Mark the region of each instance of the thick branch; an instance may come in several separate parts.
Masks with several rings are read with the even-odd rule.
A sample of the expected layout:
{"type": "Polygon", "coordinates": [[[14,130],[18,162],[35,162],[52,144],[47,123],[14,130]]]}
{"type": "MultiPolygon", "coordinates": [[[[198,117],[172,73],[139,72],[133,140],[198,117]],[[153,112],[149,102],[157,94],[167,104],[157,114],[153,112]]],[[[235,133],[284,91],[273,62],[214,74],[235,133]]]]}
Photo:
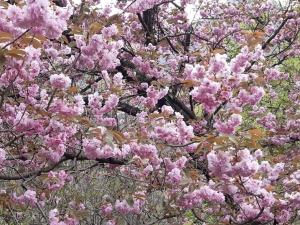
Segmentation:
{"type": "Polygon", "coordinates": [[[33,176],[37,176],[43,173],[45,173],[49,172],[59,165],[61,163],[66,160],[64,157],[60,160],[60,161],[50,166],[44,168],[40,170],[31,172],[27,172],[11,174],[0,174],[0,179],[3,180],[19,180],[28,178],[33,176]]]}
{"type": "MultiPolygon", "coordinates": [[[[92,159],[88,159],[86,156],[82,155],[76,156],[66,153],[64,155],[59,162],[53,164],[40,170],[36,171],[19,173],[11,174],[0,174],[0,180],[20,180],[28,178],[34,176],[38,176],[42,174],[43,173],[47,173],[54,169],[63,162],[68,160],[72,160],[75,158],[80,161],[86,160],[90,160],[92,159]]],[[[104,159],[96,159],[97,162],[102,164],[103,163],[113,164],[120,165],[125,165],[126,163],[125,159],[124,161],[112,158],[106,158],[104,159]]]]}
{"type": "Polygon", "coordinates": [[[181,113],[183,112],[183,114],[185,117],[185,121],[189,120],[190,119],[197,120],[197,118],[193,111],[192,111],[183,103],[177,98],[171,94],[168,94],[165,98],[170,104],[174,110],[181,113]]]}
{"type": "MultiPolygon", "coordinates": [[[[177,54],[179,53],[175,48],[171,42],[168,37],[165,37],[169,45],[173,51],[177,54]]],[[[163,30],[161,26],[160,25],[159,23],[158,25],[160,30],[163,35],[165,35],[163,30]]]]}
{"type": "Polygon", "coordinates": [[[287,17],[281,24],[273,34],[264,44],[262,47],[262,49],[265,49],[267,46],[276,36],[284,26],[288,20],[292,18],[293,17],[287,17]]]}
{"type": "MultiPolygon", "coordinates": [[[[92,84],[91,82],[89,85],[88,85],[80,91],[81,94],[85,92],[86,91],[91,88],[92,84]]],[[[97,78],[94,82],[98,82],[103,79],[102,78],[102,77],[97,78]]]]}
{"type": "Polygon", "coordinates": [[[132,106],[126,103],[120,102],[119,101],[117,108],[118,106],[118,110],[119,110],[133,116],[136,116],[136,114],[141,112],[141,110],[139,108],[135,107],[132,106]]]}

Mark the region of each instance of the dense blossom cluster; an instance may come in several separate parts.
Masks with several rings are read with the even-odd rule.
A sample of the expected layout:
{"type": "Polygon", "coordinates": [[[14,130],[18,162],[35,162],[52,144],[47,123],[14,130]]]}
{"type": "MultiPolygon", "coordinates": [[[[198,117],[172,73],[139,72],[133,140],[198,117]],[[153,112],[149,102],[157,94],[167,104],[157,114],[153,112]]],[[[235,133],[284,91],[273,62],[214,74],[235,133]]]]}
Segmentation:
{"type": "Polygon", "coordinates": [[[300,56],[299,30],[299,3],[293,0],[287,5],[265,0],[248,0],[237,2],[190,0],[172,1],[152,0],[118,1],[116,8],[121,12],[114,15],[111,7],[97,8],[98,0],[82,1],[79,6],[67,0],[28,0],[0,2],[0,178],[1,182],[0,201],[0,222],[29,224],[37,222],[54,225],[76,225],[81,223],[98,224],[155,224],[159,223],[180,224],[297,224],[300,220],[300,192],[299,143],[300,139],[299,94],[300,89],[299,66],[292,63],[300,56]],[[191,20],[188,10],[191,5],[199,6],[191,20]]]}

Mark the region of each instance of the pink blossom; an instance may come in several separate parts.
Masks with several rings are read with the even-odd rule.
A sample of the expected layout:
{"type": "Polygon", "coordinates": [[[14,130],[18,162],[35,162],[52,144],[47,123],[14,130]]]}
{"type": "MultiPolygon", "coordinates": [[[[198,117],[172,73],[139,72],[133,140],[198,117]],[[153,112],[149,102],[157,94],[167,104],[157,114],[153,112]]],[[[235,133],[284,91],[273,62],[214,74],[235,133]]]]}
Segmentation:
{"type": "Polygon", "coordinates": [[[251,90],[251,94],[249,94],[243,89],[239,92],[238,97],[239,97],[242,104],[243,105],[249,104],[254,105],[258,104],[261,100],[265,93],[264,89],[261,87],[254,86],[249,90],[251,90]]]}
{"type": "Polygon", "coordinates": [[[102,143],[99,139],[95,138],[89,140],[85,139],[83,141],[83,146],[85,150],[85,154],[87,158],[92,159],[96,159],[99,155],[100,148],[102,143]]]}
{"type": "Polygon", "coordinates": [[[58,211],[57,209],[53,209],[49,211],[49,219],[50,225],[76,225],[80,222],[79,221],[78,219],[73,217],[69,217],[69,214],[65,215],[65,217],[61,219],[57,217],[58,215],[58,211]]]}
{"type": "Polygon", "coordinates": [[[201,198],[205,200],[210,201],[217,203],[221,203],[225,202],[225,198],[223,194],[214,190],[207,186],[202,186],[199,190],[195,190],[193,193],[195,199],[194,202],[195,202],[197,198],[201,198]]]}
{"type": "Polygon", "coordinates": [[[234,73],[238,74],[242,73],[245,69],[246,67],[250,66],[248,52],[248,47],[246,46],[240,51],[242,52],[235,57],[231,62],[231,69],[234,73]]]}
{"type": "Polygon", "coordinates": [[[208,167],[210,171],[211,176],[214,176],[222,178],[227,174],[230,175],[232,168],[232,166],[230,162],[232,158],[232,156],[227,152],[220,151],[216,152],[215,151],[211,151],[207,156],[208,163],[208,167]]]}
{"type": "Polygon", "coordinates": [[[108,27],[104,27],[102,30],[102,33],[104,37],[110,37],[117,34],[118,32],[117,26],[113,24],[112,25],[108,27]]]}
{"type": "Polygon", "coordinates": [[[17,197],[14,193],[13,200],[13,201],[17,203],[17,204],[21,204],[21,205],[25,204],[29,204],[30,206],[34,208],[38,206],[36,204],[38,203],[37,199],[36,192],[31,190],[27,190],[23,195],[17,197]]]}
{"type": "Polygon", "coordinates": [[[107,225],[117,225],[117,222],[113,220],[108,220],[106,224],[107,225]]]}
{"type": "Polygon", "coordinates": [[[181,170],[177,169],[179,168],[175,168],[170,171],[172,172],[169,172],[167,177],[166,180],[169,184],[174,185],[178,185],[182,179],[182,177],[180,173],[181,170]]]}
{"type": "Polygon", "coordinates": [[[216,56],[210,61],[211,71],[211,72],[216,73],[220,72],[221,71],[225,72],[224,71],[227,64],[226,60],[227,56],[226,55],[216,54],[216,56]]]}
{"type": "Polygon", "coordinates": [[[154,165],[158,165],[160,164],[162,160],[159,158],[158,157],[157,150],[156,146],[150,144],[146,144],[138,145],[138,144],[134,142],[130,144],[131,150],[134,153],[140,157],[143,158],[149,159],[152,164],[154,165]]]}
{"type": "Polygon", "coordinates": [[[267,129],[270,130],[274,130],[274,129],[276,126],[276,116],[272,113],[269,112],[267,115],[261,118],[257,119],[257,122],[262,125],[267,129]]]}
{"type": "Polygon", "coordinates": [[[50,76],[50,82],[52,86],[58,89],[63,89],[69,87],[71,83],[71,79],[67,76],[66,76],[63,74],[54,74],[50,76]]]}
{"type": "Polygon", "coordinates": [[[119,99],[116,95],[112,94],[112,96],[111,94],[105,103],[104,107],[100,109],[100,113],[103,114],[104,114],[110,111],[115,107],[117,106],[119,99]]]}
{"type": "Polygon", "coordinates": [[[173,142],[178,141],[177,135],[178,137],[178,133],[177,129],[176,124],[172,123],[167,123],[162,126],[155,126],[153,132],[153,137],[156,139],[160,140],[164,140],[168,142],[173,142]]]}
{"type": "Polygon", "coordinates": [[[185,143],[189,141],[194,135],[193,131],[193,127],[189,125],[188,127],[185,122],[181,119],[177,121],[178,131],[178,139],[179,143],[185,143]]]}
{"type": "Polygon", "coordinates": [[[279,176],[280,173],[284,171],[284,169],[285,163],[276,163],[272,170],[271,172],[270,170],[269,176],[269,180],[276,180],[279,176]]]}
{"type": "Polygon", "coordinates": [[[79,203],[75,201],[71,201],[70,203],[69,201],[69,207],[75,210],[84,210],[85,208],[85,206],[81,203],[79,203]]]}
{"type": "Polygon", "coordinates": [[[264,197],[259,201],[261,201],[261,205],[264,207],[269,207],[274,205],[274,204],[277,200],[274,196],[273,192],[269,192],[265,189],[263,188],[259,190],[258,194],[260,194],[264,197]]]}
{"type": "Polygon", "coordinates": [[[243,213],[240,213],[237,218],[238,218],[237,220],[241,223],[245,222],[246,221],[250,220],[256,217],[259,213],[259,209],[255,207],[255,209],[252,204],[249,204],[245,202],[241,204],[240,205],[243,211],[243,213]]]}
{"type": "Polygon", "coordinates": [[[278,216],[276,216],[276,219],[278,223],[283,223],[288,221],[291,217],[292,216],[290,212],[284,209],[280,211],[278,216]]]}
{"type": "Polygon", "coordinates": [[[119,86],[123,85],[122,84],[122,80],[123,76],[121,73],[118,73],[114,75],[113,80],[114,85],[119,86]]]}
{"type": "Polygon", "coordinates": [[[248,177],[254,174],[258,171],[259,167],[259,165],[256,159],[251,155],[249,150],[247,149],[243,149],[245,150],[240,150],[237,154],[238,158],[239,156],[241,160],[234,165],[234,168],[235,172],[241,176],[246,177],[248,177]]]}
{"type": "Polygon", "coordinates": [[[200,86],[194,88],[190,93],[191,96],[197,101],[203,104],[203,108],[207,113],[211,113],[216,109],[214,108],[220,104],[220,103],[221,102],[217,101],[214,95],[218,92],[220,88],[220,84],[217,82],[212,81],[206,78],[204,78],[200,86]]]}
{"type": "Polygon", "coordinates": [[[187,163],[187,158],[185,156],[181,156],[183,157],[180,157],[177,161],[173,162],[168,158],[165,158],[164,161],[167,173],[168,172],[169,172],[173,170],[175,168],[177,168],[181,170],[184,168],[186,161],[187,163]]]}
{"type": "Polygon", "coordinates": [[[142,113],[137,113],[136,118],[137,116],[137,118],[141,124],[145,123],[148,116],[149,115],[145,112],[140,112],[142,113]]]}
{"type": "Polygon", "coordinates": [[[257,149],[259,150],[256,150],[254,154],[257,160],[258,159],[259,159],[263,157],[263,151],[262,153],[261,149],[257,149]]]}
{"type": "Polygon", "coordinates": [[[3,148],[0,148],[0,163],[3,163],[4,159],[5,161],[6,152],[3,148]]]}
{"type": "Polygon", "coordinates": [[[166,87],[162,90],[159,90],[157,89],[152,85],[148,87],[147,92],[147,98],[145,99],[145,103],[147,107],[152,108],[156,105],[158,100],[161,99],[168,93],[169,89],[170,88],[166,87]]]}
{"type": "Polygon", "coordinates": [[[126,214],[128,214],[130,212],[130,208],[131,208],[128,204],[126,200],[119,201],[121,200],[117,199],[115,205],[116,210],[121,213],[126,214]]]}
{"type": "Polygon", "coordinates": [[[242,122],[242,116],[238,114],[233,114],[232,116],[231,114],[230,120],[229,120],[225,122],[219,121],[221,120],[216,120],[216,124],[215,122],[214,126],[218,131],[218,132],[230,135],[233,135],[235,133],[237,126],[239,126],[242,122]]]}
{"type": "Polygon", "coordinates": [[[104,117],[103,122],[105,125],[105,126],[109,127],[113,127],[117,126],[117,123],[115,118],[105,118],[104,117]]]}
{"type": "Polygon", "coordinates": [[[254,194],[261,193],[262,183],[262,181],[260,180],[258,180],[250,178],[248,180],[247,178],[244,184],[244,185],[248,192],[254,194]]]}
{"type": "Polygon", "coordinates": [[[112,213],[113,209],[113,207],[111,203],[104,205],[101,206],[101,212],[100,210],[101,214],[106,215],[110,215],[112,213]]]}
{"type": "Polygon", "coordinates": [[[60,190],[64,185],[69,176],[64,170],[62,170],[58,172],[54,172],[50,171],[48,175],[49,179],[49,180],[46,185],[47,189],[50,190],[60,190]]]}
{"type": "MultiPolygon", "coordinates": [[[[141,208],[145,203],[145,199],[141,198],[137,198],[133,197],[133,204],[134,205],[130,206],[125,199],[121,201],[118,198],[116,201],[115,205],[115,209],[119,212],[125,214],[127,214],[131,212],[135,213],[139,213],[141,212],[141,208]]],[[[142,192],[138,192],[135,194],[144,195],[146,194],[142,192]]]]}

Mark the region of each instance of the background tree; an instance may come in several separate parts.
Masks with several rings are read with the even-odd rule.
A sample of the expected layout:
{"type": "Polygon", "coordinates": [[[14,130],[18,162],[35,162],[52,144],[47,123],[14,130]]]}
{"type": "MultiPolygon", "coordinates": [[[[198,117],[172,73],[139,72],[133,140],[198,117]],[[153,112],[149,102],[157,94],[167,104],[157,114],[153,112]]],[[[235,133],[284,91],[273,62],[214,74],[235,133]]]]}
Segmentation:
{"type": "Polygon", "coordinates": [[[98,1],[83,1],[78,5],[65,1],[28,1],[1,2],[0,16],[0,109],[1,223],[14,224],[245,224],[295,224],[299,222],[300,195],[299,190],[300,174],[299,165],[299,79],[296,66],[291,66],[299,58],[299,2],[291,0],[284,3],[264,0],[234,1],[171,1],[153,0],[119,1],[114,8],[97,9],[98,1]],[[188,9],[190,5],[195,7],[192,18],[188,9]],[[119,14],[111,14],[116,8],[119,14]]]}

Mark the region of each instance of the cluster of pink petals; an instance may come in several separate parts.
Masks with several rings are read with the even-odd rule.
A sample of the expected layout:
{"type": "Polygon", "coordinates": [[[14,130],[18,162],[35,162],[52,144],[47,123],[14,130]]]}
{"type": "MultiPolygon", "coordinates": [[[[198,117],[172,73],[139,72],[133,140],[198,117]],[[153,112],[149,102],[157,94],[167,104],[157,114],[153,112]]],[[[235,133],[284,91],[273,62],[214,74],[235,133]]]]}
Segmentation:
{"type": "Polygon", "coordinates": [[[14,194],[13,199],[14,202],[21,205],[28,204],[32,207],[35,208],[37,207],[38,200],[36,194],[36,192],[32,190],[27,190],[23,195],[17,196],[14,194]]]}
{"type": "Polygon", "coordinates": [[[50,76],[50,82],[52,86],[58,89],[63,89],[69,87],[71,83],[71,79],[67,76],[66,76],[63,74],[54,74],[50,76]]]}
{"type": "Polygon", "coordinates": [[[231,114],[230,120],[224,122],[217,119],[214,125],[218,132],[223,133],[229,135],[233,135],[235,133],[236,129],[242,122],[242,116],[238,114],[233,114],[232,116],[231,114]]]}
{"type": "Polygon", "coordinates": [[[239,158],[238,162],[234,163],[232,163],[234,156],[229,152],[220,151],[216,152],[214,151],[210,152],[207,156],[208,163],[208,167],[212,176],[214,176],[218,177],[222,179],[226,179],[230,177],[238,175],[244,177],[249,177],[257,172],[259,168],[259,165],[257,159],[253,157],[248,149],[246,149],[238,151],[237,156],[239,158]]]}
{"type": "Polygon", "coordinates": [[[59,212],[58,211],[57,209],[53,209],[49,211],[49,219],[50,225],[78,225],[79,223],[79,219],[77,218],[72,217],[67,214],[61,219],[57,217],[59,212]]]}
{"type": "Polygon", "coordinates": [[[52,6],[51,6],[49,1],[41,1],[27,0],[25,5],[22,7],[15,5],[9,5],[7,12],[7,16],[15,27],[23,28],[24,29],[33,28],[36,33],[44,35],[49,38],[55,38],[59,37],[62,32],[67,29],[67,24],[66,20],[70,17],[73,11],[71,5],[67,3],[67,7],[63,8],[58,8],[54,11],[52,6]]]}
{"type": "Polygon", "coordinates": [[[65,182],[69,182],[72,181],[73,177],[72,176],[67,174],[64,170],[60,170],[62,171],[56,172],[50,171],[48,175],[49,179],[49,180],[46,184],[46,188],[49,190],[59,190],[64,186],[65,182]]]}
{"type": "MultiPolygon", "coordinates": [[[[137,198],[133,197],[133,204],[131,205],[128,204],[127,200],[125,200],[125,199],[121,201],[118,199],[116,200],[115,205],[115,209],[119,212],[123,214],[134,213],[140,214],[142,207],[146,202],[147,201],[143,198],[137,198]]],[[[140,194],[144,195],[145,194],[141,192],[137,192],[136,194],[140,194]]]]}

